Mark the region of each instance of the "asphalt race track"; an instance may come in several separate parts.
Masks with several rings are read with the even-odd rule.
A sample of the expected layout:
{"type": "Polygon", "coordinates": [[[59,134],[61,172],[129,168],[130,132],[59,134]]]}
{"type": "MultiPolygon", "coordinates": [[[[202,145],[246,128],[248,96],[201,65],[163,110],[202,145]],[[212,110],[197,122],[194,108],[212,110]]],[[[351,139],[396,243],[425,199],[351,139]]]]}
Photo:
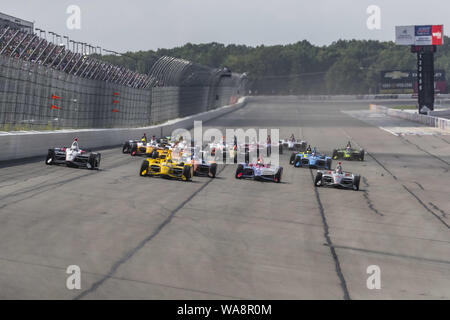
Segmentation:
{"type": "Polygon", "coordinates": [[[365,162],[344,162],[344,169],[363,175],[360,191],[317,188],[313,186],[313,170],[291,167],[288,163],[289,154],[282,154],[283,184],[235,180],[235,165],[220,166],[217,179],[195,177],[193,183],[138,176],[142,158],[122,154],[120,148],[102,150],[101,170],[96,171],[44,165],[44,159],[17,164],[3,164],[0,169],[0,299],[450,299],[450,135],[407,135],[399,137],[340,111],[369,109],[366,103],[300,102],[294,98],[255,98],[244,108],[203,125],[224,128],[242,127],[279,128],[281,136],[287,137],[292,133],[327,153],[350,140],[367,151],[365,162]],[[68,290],[66,268],[70,265],[81,266],[82,290],[68,290]],[[369,290],[366,285],[370,265],[379,265],[381,272],[381,290],[369,290]]]}

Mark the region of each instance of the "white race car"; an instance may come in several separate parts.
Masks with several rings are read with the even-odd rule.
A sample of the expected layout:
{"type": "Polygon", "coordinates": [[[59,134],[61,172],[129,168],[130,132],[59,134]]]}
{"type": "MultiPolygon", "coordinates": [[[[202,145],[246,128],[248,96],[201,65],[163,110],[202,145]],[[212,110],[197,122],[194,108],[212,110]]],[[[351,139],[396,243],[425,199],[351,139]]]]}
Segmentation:
{"type": "Polygon", "coordinates": [[[341,170],[318,170],[315,179],[315,186],[320,187],[322,186],[327,187],[331,187],[351,189],[357,191],[359,190],[361,175],[356,175],[350,172],[346,172],[341,170]]]}
{"type": "Polygon", "coordinates": [[[72,167],[84,167],[92,170],[98,168],[101,160],[101,153],[89,153],[84,150],[80,149],[78,145],[78,139],[75,139],[70,147],[53,148],[48,150],[48,154],[45,162],[47,165],[60,164],[65,164],[72,167]]]}
{"type": "Polygon", "coordinates": [[[291,151],[295,151],[302,152],[306,150],[307,146],[307,142],[302,140],[290,139],[284,139],[279,141],[280,146],[282,146],[282,148],[286,148],[291,151]]]}
{"type": "Polygon", "coordinates": [[[235,179],[251,179],[263,181],[272,181],[277,183],[281,183],[283,168],[279,166],[273,166],[269,164],[263,164],[259,159],[257,163],[244,163],[238,164],[235,175],[235,179]]]}

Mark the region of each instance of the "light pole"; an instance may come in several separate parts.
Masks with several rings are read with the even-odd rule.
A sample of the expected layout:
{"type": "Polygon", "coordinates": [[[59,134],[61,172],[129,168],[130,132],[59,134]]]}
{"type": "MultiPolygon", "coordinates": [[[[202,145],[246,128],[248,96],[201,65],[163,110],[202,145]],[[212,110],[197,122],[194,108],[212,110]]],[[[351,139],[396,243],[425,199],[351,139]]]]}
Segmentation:
{"type": "Polygon", "coordinates": [[[55,39],[55,33],[51,31],[47,32],[52,35],[52,42],[54,45],[55,39]]]}
{"type": "Polygon", "coordinates": [[[45,36],[45,31],[39,28],[35,28],[35,30],[39,31],[39,37],[41,37],[42,33],[43,31],[44,33],[44,38],[45,36]]]}
{"type": "Polygon", "coordinates": [[[70,50],[69,39],[69,37],[67,36],[63,36],[63,38],[65,38],[67,42],[67,50],[70,50]]]}
{"type": "MultiPolygon", "coordinates": [[[[75,41],[71,40],[68,42],[72,43],[72,52],[75,53],[75,41]]],[[[69,49],[70,51],[70,48],[69,49]]]]}

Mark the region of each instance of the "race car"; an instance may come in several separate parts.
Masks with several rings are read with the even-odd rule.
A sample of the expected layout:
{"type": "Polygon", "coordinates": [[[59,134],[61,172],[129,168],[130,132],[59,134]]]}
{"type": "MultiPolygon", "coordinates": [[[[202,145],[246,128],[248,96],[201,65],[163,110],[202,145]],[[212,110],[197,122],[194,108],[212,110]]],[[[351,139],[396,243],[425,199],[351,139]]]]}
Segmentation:
{"type": "Polygon", "coordinates": [[[244,163],[238,164],[235,175],[235,179],[251,179],[263,181],[272,181],[277,183],[281,183],[283,168],[279,166],[273,166],[269,164],[264,164],[259,161],[256,163],[244,163]]]}
{"type": "Polygon", "coordinates": [[[128,140],[123,144],[122,151],[124,153],[131,153],[132,148],[133,144],[143,143],[142,142],[141,140],[128,140]]]}
{"type": "Polygon", "coordinates": [[[151,143],[155,141],[156,139],[154,135],[150,141],[147,140],[147,137],[145,133],[144,134],[141,139],[129,140],[124,143],[122,148],[122,152],[125,153],[131,153],[133,148],[133,146],[137,146],[141,147],[146,145],[147,143],[151,143]]]}
{"type": "Polygon", "coordinates": [[[364,149],[356,149],[351,147],[351,145],[350,141],[349,141],[346,147],[342,148],[334,149],[333,151],[332,158],[336,160],[339,159],[347,160],[351,160],[364,161],[364,157],[365,153],[364,149]]]}
{"type": "Polygon", "coordinates": [[[264,146],[263,145],[253,142],[255,143],[249,143],[243,144],[237,147],[237,151],[236,158],[240,155],[240,158],[244,158],[245,163],[249,163],[250,161],[250,154],[254,154],[258,159],[263,152],[264,148],[264,146]]]}
{"type": "Polygon", "coordinates": [[[326,169],[331,170],[332,162],[332,158],[323,154],[318,154],[315,148],[311,153],[295,153],[291,154],[290,163],[294,165],[294,167],[302,167],[322,169],[326,169]]]}
{"type": "Polygon", "coordinates": [[[237,163],[237,158],[239,147],[236,140],[228,142],[225,141],[225,137],[224,136],[222,142],[213,142],[206,144],[204,150],[212,157],[217,161],[221,160],[225,163],[228,155],[229,159],[233,159],[234,163],[237,163]]]}
{"type": "Polygon", "coordinates": [[[161,157],[156,159],[150,158],[145,159],[142,164],[139,172],[140,176],[160,176],[166,178],[170,178],[177,179],[185,181],[191,181],[193,174],[193,166],[192,164],[181,162],[183,161],[178,162],[174,159],[172,159],[171,150],[167,150],[167,152],[163,160],[161,157]]]}
{"type": "Polygon", "coordinates": [[[315,186],[320,187],[322,186],[327,187],[332,187],[350,189],[357,191],[359,190],[360,182],[361,177],[350,172],[342,171],[341,162],[335,170],[318,170],[315,179],[315,186]]]}
{"type": "Polygon", "coordinates": [[[307,142],[302,140],[294,139],[292,137],[288,139],[283,139],[279,141],[280,148],[280,154],[284,153],[283,152],[283,149],[287,149],[291,151],[295,150],[293,151],[303,152],[306,150],[307,146],[307,142]]]}
{"type": "MultiPolygon", "coordinates": [[[[217,163],[212,160],[208,160],[208,152],[206,151],[199,150],[199,148],[187,148],[180,152],[180,157],[176,160],[193,165],[193,172],[194,176],[207,176],[213,178],[215,178],[217,171],[217,163]]],[[[175,158],[173,151],[172,153],[172,158],[175,158]]]]}
{"type": "Polygon", "coordinates": [[[153,150],[171,149],[169,148],[171,148],[173,144],[165,139],[157,139],[153,140],[148,141],[150,142],[140,141],[136,141],[131,143],[130,146],[130,152],[131,156],[147,155],[148,156],[152,154],[153,150]]]}
{"type": "Polygon", "coordinates": [[[79,148],[78,144],[78,140],[76,137],[70,147],[65,147],[55,148],[49,149],[45,162],[47,165],[60,164],[64,164],[70,167],[78,167],[91,169],[98,169],[101,159],[101,153],[90,153],[83,150],[79,148]]]}

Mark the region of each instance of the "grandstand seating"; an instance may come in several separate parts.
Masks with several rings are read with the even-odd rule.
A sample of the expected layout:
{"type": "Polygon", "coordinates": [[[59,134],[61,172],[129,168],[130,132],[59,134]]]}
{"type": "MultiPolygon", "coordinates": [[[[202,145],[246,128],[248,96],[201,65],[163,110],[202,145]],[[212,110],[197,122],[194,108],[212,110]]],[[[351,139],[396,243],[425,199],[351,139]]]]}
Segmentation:
{"type": "Polygon", "coordinates": [[[10,25],[0,25],[0,54],[14,58],[29,61],[77,76],[90,79],[102,80],[119,84],[130,87],[142,89],[157,85],[156,81],[153,77],[130,70],[98,59],[87,53],[73,52],[65,44],[56,44],[43,38],[36,34],[15,28],[10,25]]]}

